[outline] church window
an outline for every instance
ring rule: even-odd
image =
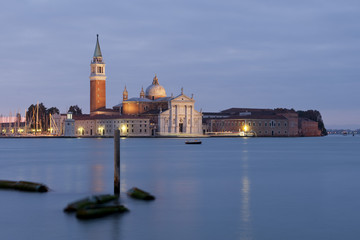
[[[251,122],[250,121],[248,125],[251,126]]]
[[[280,121],[278,124],[279,128],[280,126]]]
[[[259,126],[261,126],[261,122],[259,122]]]
[[[140,129],[139,131],[141,134],[142,130],[142,129]]]
[[[267,126],[267,122],[265,122],[265,126]]]
[[[102,67],[98,67],[98,73],[103,73],[103,68]]]
[[[253,126],[257,125],[255,124],[257,123],[253,122]]]
[[[144,129],[144,132],[146,132],[146,129]]]
[[[284,125],[287,126],[287,123],[285,121]]]

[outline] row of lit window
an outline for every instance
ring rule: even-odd
[[[240,125],[240,122],[216,122],[215,125],[218,126],[236,126],[245,125],[245,124],[244,120]],[[268,123],[266,122],[265,121],[264,126],[275,126],[277,125],[279,128],[281,125],[281,123],[279,122],[276,124],[276,123],[272,121]],[[248,122],[248,125],[251,126],[256,126],[256,123],[254,122]],[[262,122],[260,122],[259,121],[258,126],[262,126]],[[284,124],[285,128],[287,125],[287,124],[285,121]]]
[[[130,121],[129,120],[125,121],[125,120],[118,121],[120,120],[116,121],[117,120],[113,121],[109,120],[111,121],[99,121],[99,123],[113,123],[111,122],[116,123],[126,123],[124,122],[129,123]],[[140,123],[142,123],[141,119],[139,122]],[[147,123],[146,119],[144,122],[145,123]],[[131,121],[131,123],[134,123],[134,121]],[[85,122],[88,123],[88,121]]]

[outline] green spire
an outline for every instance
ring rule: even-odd
[[[102,57],[102,56],[99,43],[99,36],[97,33],[97,40],[95,49],[94,53],[94,57]]]

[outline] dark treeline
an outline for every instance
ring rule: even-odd
[[[38,124],[37,128],[42,130],[40,131],[47,131],[47,130],[50,126],[50,114],[58,114],[60,113],[58,108],[54,107],[48,108],[46,108],[42,102],[38,106],[38,113],[37,110],[37,104],[34,104],[30,105],[27,111],[26,115],[26,119],[28,123],[31,123],[30,127],[34,129],[36,128],[36,121],[38,118]]]
[[[31,123],[30,128],[35,129],[36,129],[36,121],[38,118],[38,123],[37,128],[42,130],[40,131],[46,131],[49,129],[50,125],[50,115],[56,114],[60,114],[60,112],[58,108],[54,107],[46,108],[44,104],[43,103],[39,103],[38,108],[38,113],[37,110],[37,104],[34,104],[30,105],[27,111],[26,116],[27,123]],[[68,112],[71,112],[75,115],[82,115],[82,109],[77,105],[72,105],[74,106],[70,106]]]
[[[319,111],[315,110],[309,110],[305,111],[297,111],[297,112],[301,118],[307,118],[314,121],[318,122],[318,127],[321,132],[322,135],[325,136],[327,135],[327,131],[325,127],[323,122],[322,117]]]

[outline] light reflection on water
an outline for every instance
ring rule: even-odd
[[[9,191],[1,191],[0,206],[0,239],[26,239],[29,235],[36,239],[200,239],[355,239],[360,235],[357,223],[360,206],[360,184],[359,137],[328,137],[324,138],[245,138],[204,139],[201,146],[186,146],[183,139],[121,139],[121,201],[132,210],[125,215],[109,217],[92,221],[78,221],[74,216],[63,214],[62,209],[67,203],[92,194],[113,192],[113,139],[0,139],[0,179],[25,180],[47,183],[53,191],[46,194],[34,194]],[[154,194],[158,198],[153,202],[137,201],[127,198],[125,192],[134,185]],[[19,232],[17,226],[23,226]]]
[[[250,185],[250,181],[248,175],[248,151],[244,149],[242,156],[242,177],[241,194],[242,192],[241,213],[241,225],[243,226],[241,231],[240,238],[241,239],[245,240],[249,240],[253,239],[252,236],[251,218],[250,201],[250,192],[251,190]]]

